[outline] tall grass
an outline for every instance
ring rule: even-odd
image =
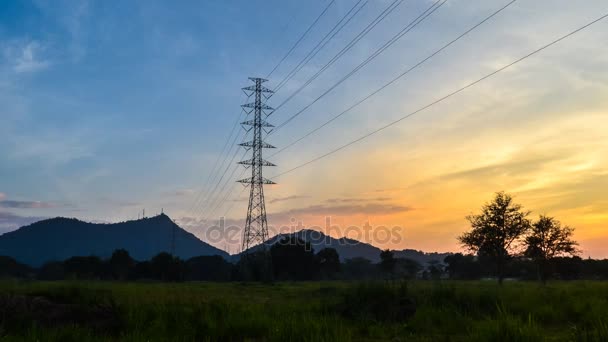
[[[222,284],[206,283],[163,284],[157,283],[46,282],[1,281],[0,294],[44,297],[52,301],[87,307],[103,305],[114,307],[122,323],[119,332],[106,333],[81,324],[45,326],[33,321],[11,326],[9,321],[0,317],[0,336],[2,341],[105,341],[114,339],[132,341],[358,341],[394,340],[399,341],[526,341],[558,340],[579,341],[608,341],[608,283],[596,282],[553,283],[543,287],[533,283],[508,283],[501,287],[489,282],[465,282],[355,283],[335,282],[281,283],[270,285],[239,283]]]

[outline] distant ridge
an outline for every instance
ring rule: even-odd
[[[186,259],[196,256],[207,255],[219,255],[228,260],[229,254],[202,241],[197,237],[178,226],[165,213],[154,217],[111,224],[88,223],[72,218],[54,218],[41,221],[20,228],[14,231],[0,235],[0,254],[12,257],[18,261],[34,267],[39,266],[49,261],[60,261],[73,256],[86,256],[93,255],[105,258],[110,256],[115,249],[123,248],[127,250],[135,260],[147,260],[161,252],[170,252],[171,248],[173,232],[175,232],[175,254],[181,258]]]
[[[305,241],[310,243],[315,252],[319,252],[322,248],[334,248],[339,254],[341,261],[354,258],[360,257],[368,259],[374,262],[380,262],[380,257],[381,249],[370,244],[351,239],[345,237],[339,238],[334,238],[315,230],[305,229],[297,232],[286,234],[280,234],[267,240],[266,244],[270,246],[274,244],[282,238],[292,236],[297,237]],[[434,260],[443,263],[444,258],[453,253],[427,253],[411,249],[395,250],[393,251],[396,258],[406,258],[414,260],[424,265]],[[262,247],[258,244],[247,251],[256,251]],[[234,260],[238,260],[243,253],[232,256]]]

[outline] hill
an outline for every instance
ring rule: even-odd
[[[319,231],[305,229],[300,231],[288,234],[280,234],[269,239],[266,244],[273,245],[283,237],[294,236],[310,243],[315,253],[324,248],[334,248],[340,256],[341,261],[358,257],[366,258],[374,262],[379,262],[381,249],[370,244],[351,239],[345,237],[339,238],[333,238]],[[395,250],[394,255],[398,258],[406,258],[414,260],[424,265],[433,260],[443,262],[443,259],[452,253],[427,253],[410,249],[403,250]],[[251,248],[249,251],[254,251],[262,247],[259,245]],[[242,253],[237,255],[233,256],[236,261]]]
[[[200,240],[195,236],[176,225],[167,215],[162,214],[154,217],[112,224],[96,224],[68,218],[56,218],[40,221],[0,236],[0,255],[10,256],[22,263],[32,266],[39,266],[48,261],[57,261],[66,259],[73,256],[86,256],[93,255],[105,258],[110,256],[115,249],[123,248],[129,251],[132,257],[137,260],[148,260],[162,251],[171,252],[172,238],[175,232],[175,254],[181,258],[186,259],[196,256],[207,255],[219,255],[228,260],[229,254]]]

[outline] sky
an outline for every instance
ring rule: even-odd
[[[227,251],[237,253],[239,243],[209,239],[209,228],[225,216],[227,224],[242,224],[246,215],[248,191],[234,181],[248,171],[235,164],[244,155],[231,143],[244,141],[244,131],[234,123],[244,118],[239,106],[248,100],[240,88],[250,85],[249,77],[269,78],[265,85],[273,90],[355,4],[363,8],[266,103],[279,108],[267,119],[277,126],[301,111],[291,122],[273,132],[266,141],[282,149],[404,72],[509,2],[505,0],[449,0],[344,82],[314,101],[434,3],[428,0],[404,1],[311,83],[282,105],[393,1],[336,0],[287,56],[283,58],[330,1],[43,1],[31,1],[5,1],[0,4],[0,234],[38,220],[56,216],[74,217],[93,222],[119,222],[164,211],[185,229]],[[607,13],[606,1],[518,0],[469,34],[334,121],[282,152],[265,151],[267,159],[278,165],[264,171],[279,184],[265,187],[266,206],[272,231],[298,223],[323,230],[328,219],[337,229],[327,232],[336,237],[358,232],[347,227],[372,226],[371,244],[384,248],[409,248],[426,251],[462,251],[456,238],[469,228],[465,217],[478,211],[498,191],[507,191],[536,218],[545,213],[574,228],[583,257],[608,258],[608,74],[608,18],[489,78],[370,137],[294,171],[290,170],[411,113]],[[381,236],[387,229],[395,233],[390,240]]]

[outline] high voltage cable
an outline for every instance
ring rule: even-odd
[[[222,216],[226,217],[228,213],[233,207],[237,200],[247,188],[246,186],[243,186],[242,190],[237,194],[233,200],[233,201],[231,204],[224,213],[224,215]]]
[[[487,17],[464,32],[431,54],[397,76],[382,86],[355,103],[319,126],[310,131],[294,141],[288,144],[270,156],[270,158],[278,154],[301,141],[329,124],[359,105],[375,95],[423,64],[447,48],[473,31],[517,1],[518,0],[512,0],[504,6],[500,8]]]
[[[405,27],[371,55],[352,72],[331,88],[324,94],[321,97],[326,95],[330,91],[349,77],[382,52],[387,48],[429,16],[436,10],[444,4],[448,0],[437,0],[417,17],[407,25]],[[362,38],[369,32],[379,23],[383,20],[395,9],[401,4],[402,0],[395,0],[382,12],[373,20],[335,56],[316,74],[317,76],[329,67],[334,62],[351,48]],[[286,124],[284,121],[277,129]],[[288,120],[289,122],[293,117]]]
[[[306,65],[313,58],[343,29],[367,4],[367,0],[351,15],[351,14],[359,5],[364,0],[360,0],[353,5],[353,6],[326,34],[308,53],[278,84],[274,89],[275,93],[277,92]],[[343,21],[344,25],[341,25]],[[347,18],[346,22],[344,22]]]
[[[234,187],[230,188],[229,188],[221,202],[220,201],[219,205],[213,210],[216,211],[221,208],[221,207],[227,200],[233,192],[234,191]],[[240,179],[248,169],[243,168],[242,170],[241,168],[241,173],[235,178]],[[237,197],[241,195],[248,187],[248,186],[244,185],[246,186],[242,186],[242,190],[239,193]],[[233,207],[231,206],[225,211],[227,212]],[[207,215],[211,217],[213,215]],[[225,216],[227,214],[224,214],[224,218]],[[210,213],[213,214],[214,212]],[[206,219],[205,222],[207,221]]]
[[[324,9],[314,21],[308,28],[300,37],[296,42],[282,58],[265,78],[269,78],[274,72],[282,63],[293,51],[297,46],[309,32],[317,23],[323,16],[332,5],[335,1],[336,0],[332,0]]]
[[[366,64],[388,48],[391,45],[406,34],[423,20],[432,14],[436,10],[444,4],[445,0],[443,1],[437,0],[429,7],[386,42],[371,55],[358,65],[355,69],[345,76],[342,79],[326,92],[327,93],[360,69]],[[314,132],[309,132],[308,134],[271,155],[271,157],[300,141]],[[480,25],[491,17],[496,14],[516,0],[513,1],[477,25],[476,26]],[[391,8],[388,7],[381,15]],[[359,104],[364,101],[359,101],[355,106]],[[287,123],[285,122],[281,125],[277,129]],[[339,114],[339,116],[345,113],[346,112]],[[394,5],[396,1],[390,5]],[[355,107],[351,107],[347,111]],[[328,122],[323,125],[329,124]],[[315,130],[321,129],[320,127]],[[331,121],[336,120],[334,119],[330,120]]]
[[[201,197],[204,191],[210,183],[212,176],[214,176],[220,159],[226,150],[229,142],[237,127],[241,117],[244,110],[242,110],[236,118],[236,120],[228,137],[227,138],[221,151],[218,155],[212,169],[209,174],[206,181],[201,189],[190,207],[187,212],[187,215],[191,214],[195,207],[200,204]]]
[[[219,185],[224,178],[229,168],[233,163],[235,158],[238,153],[238,148],[236,148],[234,153],[228,164],[227,164],[225,169],[220,178],[215,184],[213,188],[207,195],[204,202],[201,203],[205,203],[209,204],[209,201],[213,198],[214,198],[216,190]],[[227,159],[228,156],[232,150],[232,148],[231,148],[225,158],[220,165],[224,165],[224,163]],[[237,146],[236,141],[239,136],[238,134],[233,141],[232,146]],[[201,214],[205,211],[206,207],[203,207],[203,209],[199,210],[199,214]],[[244,139],[247,135],[247,132],[243,137]]]
[[[341,84],[386,50],[406,34],[431,15],[438,9],[445,4],[448,0],[437,0],[428,8],[379,48],[370,56],[337,82],[316,98],[311,102],[279,125],[277,127],[275,131],[282,128],[321,99],[332,91]]]
[[[317,78],[355,45],[391,13],[404,1],[402,0],[394,0],[375,18],[343,48],[335,55],[319,70],[302,85],[275,108],[275,112],[277,111],[301,91]]]
[[[206,200],[206,205],[199,210],[197,216],[206,216],[210,209],[213,204],[217,200],[217,196],[221,193],[217,192],[218,188],[224,179],[229,170],[231,166],[237,168],[234,162],[239,150],[237,149],[233,155],[230,161],[226,166],[220,178],[215,184],[209,195]],[[245,155],[243,152],[243,156]]]
[[[218,202],[219,199],[222,198],[222,194],[228,183],[232,183],[233,181],[233,177],[235,173],[239,168],[238,167],[234,167],[230,175],[226,180],[220,189],[216,198],[215,199],[208,207],[212,209],[206,213],[206,215],[204,219],[204,222],[208,222],[207,221],[223,203],[223,200],[222,200]],[[247,151],[244,151],[242,158],[246,155]],[[242,169],[245,170],[247,169]]]
[[[501,72],[542,51],[575,34],[604,19],[608,17],[608,14],[605,14],[600,17],[573,31],[545,45],[510,63],[448,94],[434,101],[429,104],[414,111],[394,121],[364,135],[350,142],[322,155],[312,159],[289,170],[272,177],[271,179],[277,178],[324,158],[348,147],[400,122],[445,100],[481,82]]]

